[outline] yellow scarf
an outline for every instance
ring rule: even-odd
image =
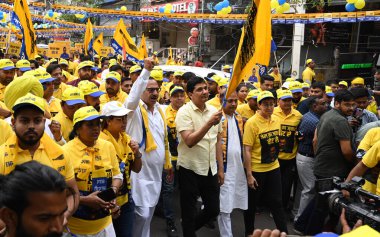
[[[143,134],[145,130],[145,151],[148,152],[157,149],[157,145],[154,140],[149,128],[150,127],[145,125],[149,125],[148,117],[148,113],[145,107],[141,103],[139,104],[143,120]],[[165,161],[164,168],[167,169],[171,169],[172,167],[171,160],[169,154],[168,144],[167,129],[166,131],[167,125],[165,117],[165,116],[161,108],[157,108],[164,122],[164,128],[165,136],[164,140],[165,146]]]

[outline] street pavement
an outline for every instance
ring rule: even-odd
[[[231,216],[232,222],[233,237],[244,237],[244,223],[243,212],[240,210],[234,210]],[[153,218],[151,226],[151,237],[167,237],[166,228],[166,220],[162,217],[155,215]],[[270,217],[269,212],[265,211],[264,212],[256,215],[255,227],[262,229],[276,229],[273,218]],[[179,236],[183,236],[180,221],[180,211],[179,200],[178,189],[176,189],[174,194],[173,205],[174,205],[176,226],[179,232]],[[212,229],[204,227],[200,229],[197,233],[197,237],[219,237],[219,232],[217,223],[218,222],[214,221],[216,228]],[[292,222],[288,221],[288,228],[289,234],[293,234],[293,226]]]

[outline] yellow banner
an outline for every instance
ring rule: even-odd
[[[143,33],[139,49],[139,54],[140,59],[143,59],[148,57],[147,45],[146,44],[146,39]]]
[[[15,0],[13,10],[16,15],[17,15],[18,21],[14,19],[16,23],[21,25],[23,29],[23,42],[25,46],[25,51],[22,56],[24,56],[30,59],[34,58],[37,53],[37,45],[36,36],[33,25],[32,20],[27,1],[25,0]]]
[[[18,55],[16,56],[20,55],[21,49],[21,43],[11,42],[10,41],[9,46],[7,52],[7,54],[12,55]]]
[[[38,54],[42,56],[47,56],[48,49],[44,48],[37,48]]]
[[[56,41],[58,42],[50,43],[49,45],[49,49],[47,55],[50,58],[60,58],[61,56],[64,52],[64,48],[66,49],[66,53],[69,54],[70,50],[70,42],[68,41]]]
[[[6,40],[7,36],[5,35],[1,35],[0,38],[0,47],[1,49],[6,48]]]
[[[102,47],[100,50],[100,56],[102,57],[106,57],[109,55],[107,54],[112,54],[113,56],[114,52],[114,51],[112,47]]]

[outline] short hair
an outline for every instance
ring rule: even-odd
[[[29,60],[30,64],[32,64],[33,63],[36,67],[37,69],[39,66],[39,65],[37,61],[35,60]]]
[[[81,62],[86,61],[91,61],[91,56],[87,55],[83,55],[83,53],[80,57],[80,60]]]
[[[353,95],[355,99],[361,98],[363,97],[367,97],[367,99],[370,95],[369,92],[367,88],[362,88],[358,87],[356,88],[351,88],[350,91]]]
[[[192,93],[193,92],[196,85],[202,83],[206,83],[206,82],[203,78],[196,76],[191,78],[190,78],[188,82],[187,83],[187,90],[188,94],[190,92]]]
[[[346,90],[338,90],[335,94],[335,99],[334,97],[335,102],[339,102],[340,103],[344,101],[345,102],[351,101],[354,100],[354,96],[350,91]]]
[[[338,84],[338,81],[336,80],[328,80],[326,83],[326,85],[331,86],[331,84]]]
[[[298,78],[294,81],[297,81],[301,83],[304,83],[303,79],[299,78]]]
[[[103,57],[101,60],[101,64],[105,64],[103,63],[108,60],[110,59],[107,57]]]
[[[59,172],[52,168],[35,161],[30,161],[20,165],[16,165],[14,170],[6,176],[0,176],[0,207],[6,207],[14,211],[20,216],[29,205],[28,194],[36,192],[63,192],[68,188],[64,177]]]
[[[19,57],[18,56],[13,54],[13,55],[10,56],[10,59],[19,59]]]
[[[236,92],[239,92],[242,87],[247,87],[247,85],[243,82],[239,84],[236,89]]]
[[[128,60],[126,62],[125,60],[125,65],[128,65],[133,66],[136,64],[132,61]]]
[[[196,76],[194,73],[190,72],[185,72],[182,76],[183,79],[185,83],[186,83],[192,78]]]
[[[49,64],[49,65],[46,69],[46,70],[49,74],[53,74],[51,73],[58,68],[60,68],[60,65],[56,64]]]
[[[208,73],[207,76],[207,78],[211,78],[213,76],[217,74],[215,73]]]
[[[112,65],[109,69],[109,72],[120,70],[122,70],[123,69],[121,65],[117,64],[114,64],[116,65]]]
[[[121,83],[122,83],[126,81],[131,81],[131,78],[129,77],[124,77],[121,79]]]
[[[321,99],[324,99],[316,96],[312,96],[310,97],[309,98],[309,110],[312,110],[313,106]]]
[[[260,83],[264,83],[266,81],[270,81],[274,82],[274,78],[272,76],[268,75],[264,75],[260,77]]]
[[[325,91],[325,83],[321,82],[314,82],[313,84],[312,82],[311,88],[315,89],[318,88],[324,91]]]
[[[191,61],[186,61],[185,64],[187,67],[190,63],[194,63]]]

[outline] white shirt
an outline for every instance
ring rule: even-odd
[[[139,149],[142,154],[142,168],[139,173],[131,172],[132,196],[136,205],[143,207],[154,207],[158,201],[161,189],[162,175],[165,159],[165,124],[159,111],[160,105],[156,102],[153,113],[148,110],[148,117],[149,123],[148,125],[157,147],[158,148],[148,153],[145,152],[145,144]],[[144,69],[133,85],[130,93],[125,103],[125,107],[134,111],[128,114],[127,127],[126,132],[135,140],[139,143],[143,140],[143,132],[142,128],[143,120],[139,104],[142,103],[145,108],[148,108],[146,104],[140,100],[141,95],[145,89],[149,80],[150,72]]]
[[[224,184],[220,188],[220,211],[224,213],[231,213],[233,209],[238,208],[243,210],[247,210],[248,206],[248,189],[243,166],[243,162],[241,156],[241,149],[237,125],[234,116],[230,116],[226,115],[226,119],[228,120],[228,132],[227,163],[227,167],[224,180]]]

